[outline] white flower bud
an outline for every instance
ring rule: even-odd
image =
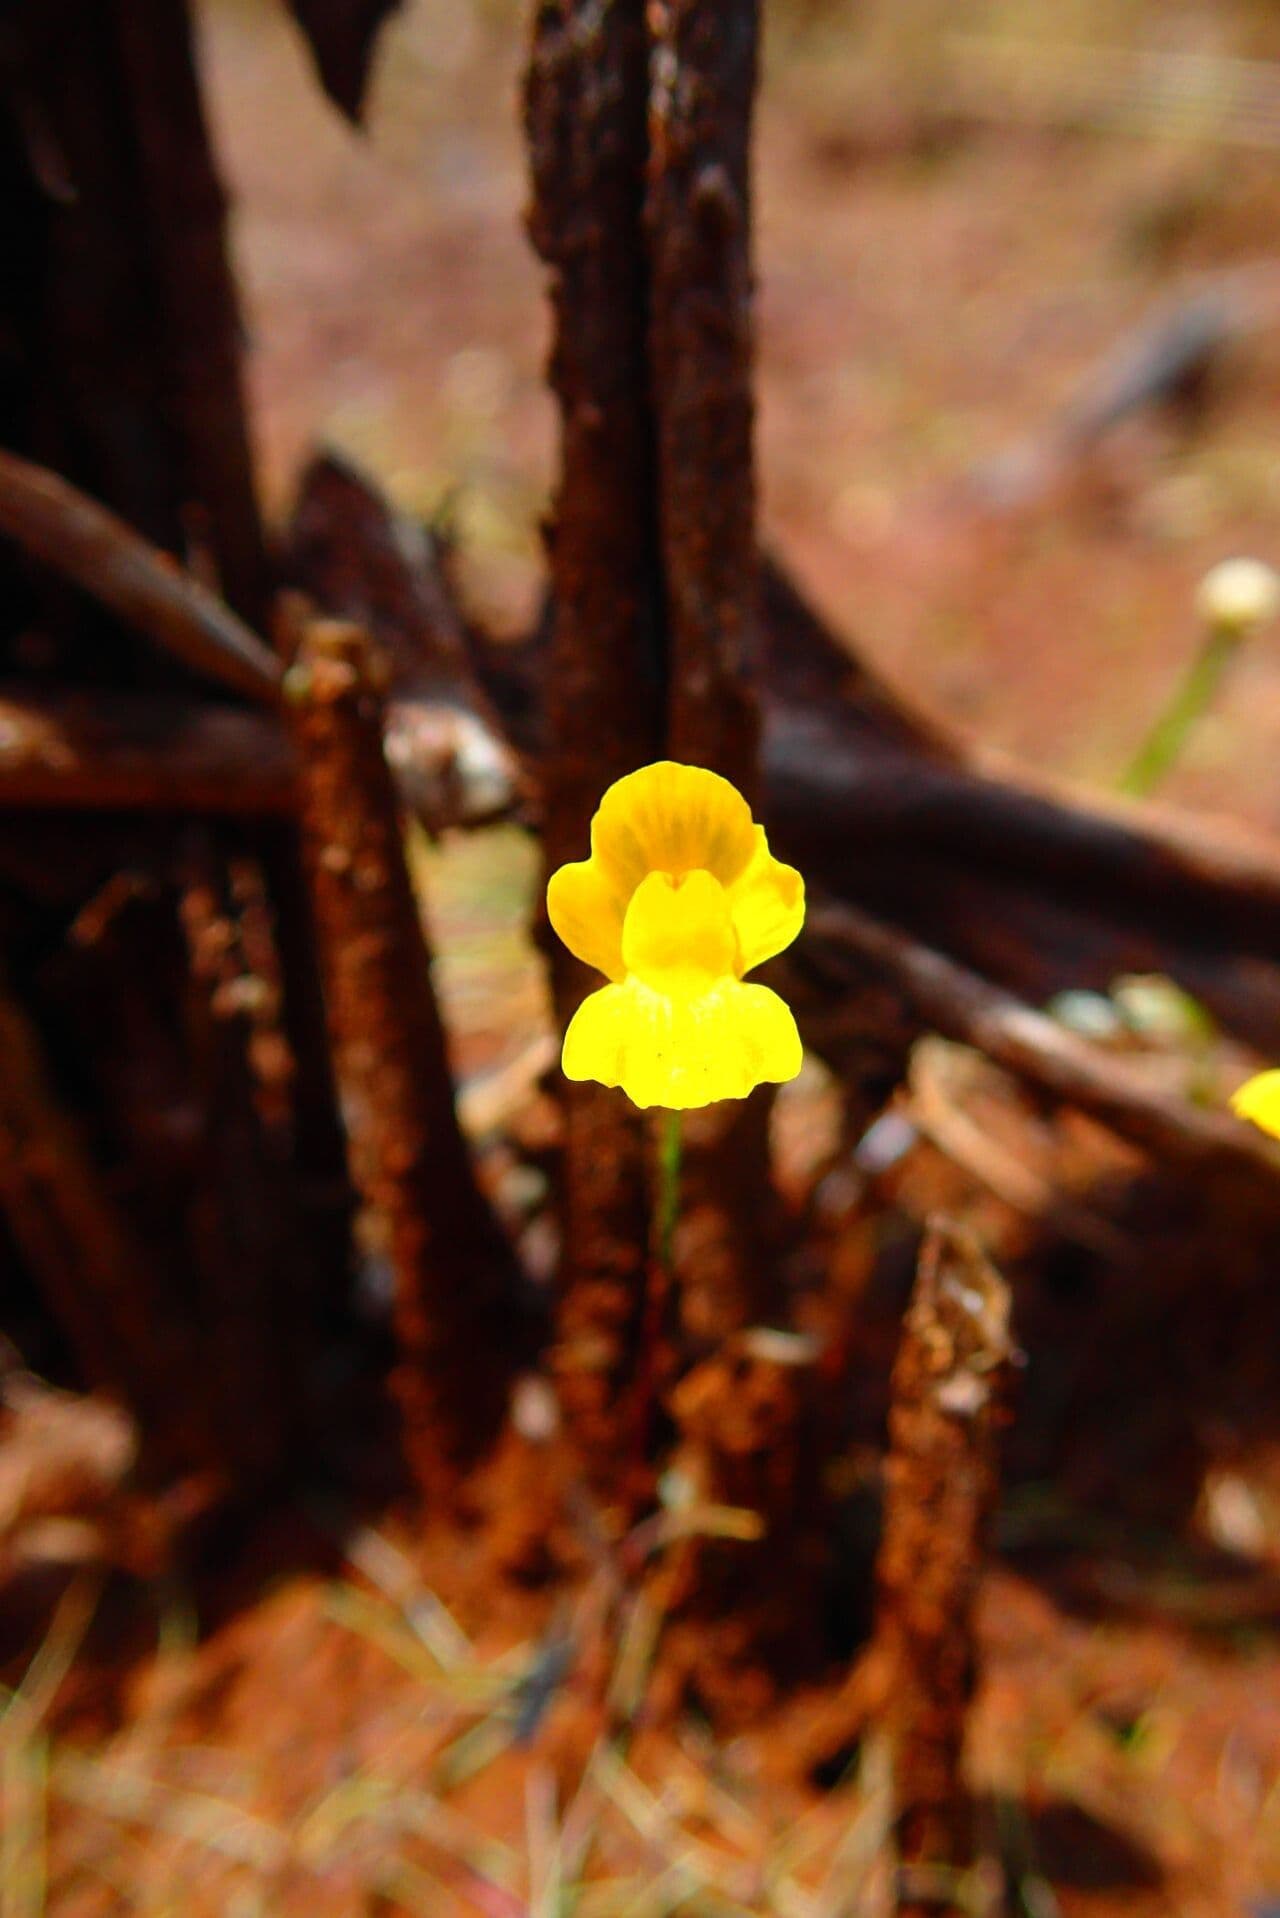
[[[1204,576],[1197,591],[1197,608],[1204,622],[1215,631],[1240,638],[1273,619],[1280,610],[1280,575],[1270,566],[1253,558],[1239,557],[1220,562]]]

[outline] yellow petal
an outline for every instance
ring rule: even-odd
[[[592,852],[621,898],[628,899],[649,872],[666,871],[675,877],[696,869],[706,870],[727,887],[746,869],[756,846],[749,805],[730,782],[705,769],[664,761],[643,768],[615,782],[604,794],[592,824]]]
[[[1254,1076],[1243,1084],[1232,1096],[1230,1104],[1237,1116],[1251,1122],[1267,1133],[1280,1139],[1280,1069],[1270,1069]]]
[[[632,896],[623,925],[622,954],[626,970],[660,993],[683,1000],[704,994],[719,980],[735,972],[737,944],[725,888],[706,871],[697,870],[677,879],[662,871],[647,875]]]
[[[763,827],[755,827],[756,849],[750,864],[728,890],[729,905],[739,945],[739,972],[745,973],[787,947],[801,931],[805,913],[805,890],[803,878],[797,870],[779,861],[771,855]]]
[[[697,1000],[673,999],[632,978],[588,996],[576,1013],[564,1038],[563,1069],[569,1079],[591,1079],[622,1088],[637,1106],[686,1109],[747,1095],[757,1084],[792,1079],[800,1069],[802,1050],[794,1019],[783,1001],[768,989],[727,978]]]
[[[551,925],[566,947],[585,963],[616,981],[624,976],[621,945],[624,913],[623,905],[596,860],[563,865],[552,876],[547,887],[547,908]]]

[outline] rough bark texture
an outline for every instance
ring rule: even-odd
[[[14,681],[0,688],[0,810],[144,811],[168,815],[290,816],[296,804],[295,758],[281,724],[264,715],[164,696],[150,698],[106,693],[54,694]]]
[[[222,1446],[245,1482],[259,1487],[277,1475],[299,1433],[302,1391],[314,1353],[315,1313],[306,1309],[298,1264],[305,1257],[287,1129],[292,1064],[276,1026],[280,986],[268,927],[251,964],[243,940],[255,930],[252,896],[234,900],[226,876],[241,866],[241,895],[252,880],[247,861],[231,862],[208,827],[189,828],[184,849],[181,915],[189,962],[185,1026],[199,1113],[200,1135],[189,1228],[199,1292],[203,1360],[222,1383]]]
[[[142,532],[172,552],[202,552],[230,603],[252,620],[263,612],[267,584],[239,369],[239,318],[224,242],[224,202],[204,125],[185,0],[112,0],[88,9],[72,0],[22,0],[4,25],[9,112],[0,134],[5,270],[1,300],[15,337],[4,407],[4,444],[22,446],[111,504]]]
[[[998,1482],[997,1440],[1012,1357],[1009,1289],[969,1237],[948,1222],[935,1220],[928,1231],[893,1376],[883,1535],[877,1564],[877,1649],[887,1660],[902,1881],[897,1910],[911,1918],[962,1908],[945,1883],[927,1884],[928,1867],[963,1869],[973,1861],[972,1811],[961,1771],[965,1721],[975,1676],[974,1603]]]
[[[691,1538],[680,1548],[666,1593],[677,1627],[677,1663],[685,1663],[701,1704],[729,1722],[748,1720],[766,1707],[778,1683],[816,1675],[826,1649],[812,1600],[827,1587],[831,1531],[819,1470],[819,1392],[815,1378],[816,1347],[804,1337],[768,1329],[730,1331],[714,1352],[687,1372],[671,1393],[671,1410],[679,1438],[672,1465],[703,1503],[751,1511],[760,1519],[759,1539]]]
[[[588,854],[590,820],[603,791],[614,779],[662,755],[666,669],[661,619],[654,463],[645,340],[647,301],[641,224],[644,172],[646,47],[641,0],[624,0],[603,10],[586,0],[546,0],[537,12],[526,92],[526,120],[533,175],[530,235],[551,272],[554,337],[550,373],[562,417],[561,473],[549,543],[556,607],[551,645],[544,834],[548,870]],[[596,1475],[624,1466],[633,1449],[627,1405],[641,1341],[648,1220],[643,1122],[618,1094],[587,1084],[566,1087],[562,1203],[563,1241],[554,1365],[566,1419]],[[552,958],[556,1010],[563,1025],[598,979],[562,950]]]
[[[669,721],[672,756],[722,772],[754,801],[757,793],[759,611],[753,436],[749,149],[757,67],[758,11],[756,0],[732,0],[713,8],[697,0],[654,0],[648,11],[652,37],[647,222],[651,275],[651,373],[658,430],[662,537],[672,664]]]
[[[676,1232],[676,1263],[679,1276],[679,1318],[685,1345],[699,1357],[714,1351],[726,1337],[748,1326],[785,1323],[785,1307],[779,1283],[778,1262],[785,1236],[785,1213],[772,1182],[770,1142],[774,1089],[761,1086],[744,1101],[712,1106],[686,1114],[681,1210]]]
[[[662,550],[671,659],[667,736],[671,757],[720,771],[756,805],[760,792],[758,681],[760,617],[755,505],[750,147],[760,28],[756,0],[711,7],[694,0],[658,0],[647,10],[651,40],[646,228],[651,272],[650,363],[658,439]],[[736,1328],[779,1313],[773,1253],[780,1222],[772,1197],[769,1163],[770,1092],[761,1088],[747,1101],[691,1115],[687,1128],[687,1170],[681,1240],[685,1328],[702,1351]]]
[[[521,770],[473,663],[470,630],[450,590],[437,537],[421,522],[394,510],[362,474],[330,453],[314,457],[304,472],[290,528],[286,563],[290,581],[326,613],[361,624],[384,652],[390,668],[387,751],[405,800],[431,828],[479,822],[513,810],[521,799]]]
[[[137,1414],[153,1462],[164,1467],[207,1465],[219,1455],[206,1375],[196,1366],[193,1342],[177,1321],[172,1300],[156,1279],[152,1248],[137,1242],[106,1189],[81,1131],[58,1099],[39,1032],[9,988],[0,981],[0,1048],[6,1065],[0,1077],[0,1198],[11,1234],[61,1326],[86,1382],[116,1392]]]
[[[330,1276],[349,1310],[345,1183],[306,911],[293,821],[266,817],[292,805],[292,748],[280,729],[228,707],[195,708],[193,678],[274,705],[282,669],[254,631],[271,589],[256,504],[240,367],[241,329],[226,245],[224,202],[205,127],[186,0],[21,0],[0,18],[0,532],[8,704],[0,734],[2,803],[28,808],[20,832],[7,835],[3,913],[28,964],[15,987],[31,1004],[63,992],[57,1023],[46,1026],[55,1081],[67,1080],[86,1180],[102,1179],[141,1241],[120,1264],[120,1282],[155,1288],[192,1339],[202,1300],[236,1273],[215,1274],[188,1199],[205,1172],[187,1150],[202,1126],[226,1177],[254,1122],[255,1088],[221,1039],[244,1038],[247,1067],[263,1038],[200,1024],[171,884],[183,814],[243,812],[254,824],[245,837],[219,837],[214,864],[242,853],[270,874],[262,909],[284,954],[282,1019],[296,1066],[290,1127],[311,1216],[324,1214],[325,1230],[303,1240],[312,1296],[295,1302],[300,1341]],[[165,1404],[148,1412],[149,1434],[173,1454],[260,1466],[275,1442],[246,1433],[245,1406],[188,1445],[183,1433],[208,1377],[194,1362],[152,1359],[167,1335],[145,1306],[129,1322],[137,1366],[170,1382]],[[63,1243],[66,1286],[97,1296],[92,1234]],[[76,917],[65,943],[47,915],[48,873],[57,873],[59,911]],[[99,906],[134,889],[149,900],[140,920]],[[98,986],[91,1019],[75,981]],[[76,931],[109,919],[109,936]],[[170,815],[143,823],[123,810]],[[89,1261],[78,1281],[72,1251]]]
[[[177,485],[184,549],[206,554],[226,603],[248,620],[260,623],[266,615],[269,582],[256,494],[241,367],[242,322],[226,244],[226,204],[204,121],[187,0],[115,0],[124,102],[136,140],[140,202],[166,353],[166,416],[176,439]]]
[[[25,553],[81,588],[133,632],[149,640],[195,673],[259,701],[271,703],[276,698],[281,670],[268,649],[216,593],[174,565],[172,559],[113,513],[57,475],[9,452],[0,453],[0,532],[19,543]],[[107,654],[118,678],[120,661]],[[148,662],[155,677],[155,658]]]
[[[384,757],[379,676],[361,630],[339,622],[299,620],[288,684],[302,776],[305,838],[330,1023],[347,1127],[351,1172],[365,1205],[366,1252],[390,1268],[399,1359],[395,1379],[408,1455],[423,1484],[444,1490],[455,1470],[491,1436],[502,1408],[506,1373],[518,1328],[514,1259],[476,1183],[455,1113],[446,1047],[430,976],[430,958],[406,866],[394,789]]]

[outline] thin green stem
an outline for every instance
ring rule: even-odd
[[[674,1234],[679,1211],[683,1145],[682,1113],[676,1109],[665,1113],[661,1134],[658,1163],[659,1183],[657,1206],[657,1229],[659,1257],[662,1270],[669,1283],[673,1278]]]
[[[657,1137],[657,1186],[653,1216],[653,1234],[650,1245],[651,1260],[639,1336],[636,1428],[637,1462],[643,1468],[651,1459],[655,1423],[665,1375],[665,1336],[675,1293],[674,1234],[679,1212],[683,1145],[681,1112],[666,1111]]]
[[[1119,791],[1133,797],[1147,797],[1162,782],[1182,754],[1192,731],[1211,705],[1229,661],[1237,649],[1238,639],[1236,632],[1219,627],[1209,631],[1166,706],[1150,730],[1117,786]]]

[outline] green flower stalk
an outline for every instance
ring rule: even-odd
[[[1183,753],[1191,733],[1212,704],[1221,681],[1240,642],[1275,617],[1280,608],[1280,576],[1262,561],[1239,557],[1217,564],[1202,581],[1195,601],[1205,630],[1201,645],[1164,711],[1160,714],[1119,783],[1119,791],[1133,797],[1148,797],[1162,782]]]

